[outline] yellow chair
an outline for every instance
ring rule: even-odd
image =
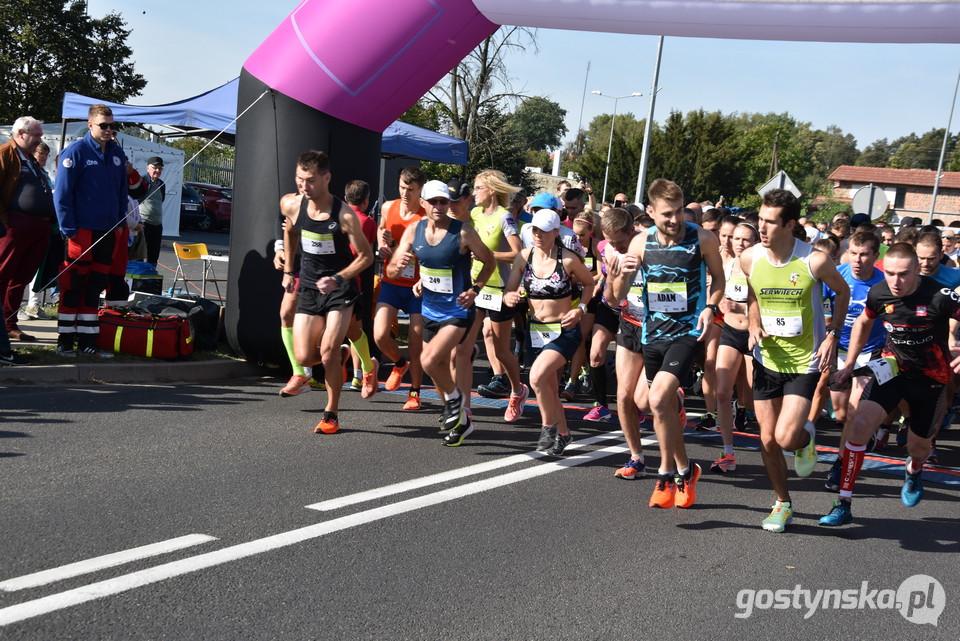
[[[178,281],[183,281],[185,291],[189,293],[189,283],[197,283],[196,279],[187,278],[183,266],[183,261],[198,260],[202,261],[203,267],[201,279],[201,296],[206,299],[206,287],[208,282],[214,284],[217,294],[218,301],[221,305],[226,304],[219,289],[219,282],[227,282],[228,278],[218,278],[213,269],[213,262],[228,262],[228,257],[209,255],[206,243],[186,244],[174,242],[173,246],[177,259],[178,265],[172,288],[176,288]]]

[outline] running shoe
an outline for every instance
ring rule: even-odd
[[[326,382],[323,380],[319,380],[311,376],[308,380],[309,388],[320,391],[327,391]]]
[[[926,462],[933,464],[939,464],[939,459],[937,453],[936,446],[935,442],[931,442],[931,450]]]
[[[815,427],[813,431],[807,430],[810,434],[810,439],[808,445],[795,452],[794,463],[795,470],[798,476],[802,478],[810,476],[817,462],[817,455],[815,443]]]
[[[716,431],[716,427],[717,427],[715,414],[710,412],[705,412],[700,418],[694,428],[698,431],[704,431],[711,432]]]
[[[575,382],[568,380],[565,384],[560,394],[560,398],[566,401],[573,401],[575,394]]]
[[[377,375],[379,368],[379,361],[375,358],[371,358],[372,364],[373,366],[370,372],[363,374],[363,377],[361,385],[361,397],[365,399],[370,398],[376,394],[379,390],[379,384]]]
[[[464,440],[474,429],[472,421],[464,415],[463,420],[455,427],[448,432],[442,439],[442,445],[449,447],[455,447],[460,445]]]
[[[566,434],[557,434],[551,447],[545,452],[551,456],[561,456],[566,448],[572,441],[572,436],[569,432]]]
[[[399,388],[404,375],[409,368],[409,361],[406,361],[402,367],[395,365],[391,371],[385,384],[385,389],[388,391],[394,391]]]
[[[554,444],[558,431],[555,425],[549,426],[542,426],[540,437],[538,441],[536,451],[541,452],[547,452]]]
[[[768,531],[780,533],[784,531],[787,525],[791,523],[793,514],[792,507],[788,504],[777,501],[768,517],[762,521],[762,529]]]
[[[735,408],[734,419],[734,429],[738,431],[746,431],[747,427],[747,412],[746,407],[737,405]]]
[[[503,374],[494,376],[487,384],[478,386],[477,391],[482,397],[500,399],[507,398],[511,393],[511,388],[506,375]]]
[[[402,409],[406,411],[418,411],[421,407],[420,394],[418,391],[410,390],[408,394],[408,397]]]
[[[886,449],[889,439],[889,428],[882,426],[877,429],[877,430],[874,436],[874,451],[882,451]]]
[[[907,438],[909,429],[909,421],[905,419],[899,428],[897,432],[896,439],[896,445],[899,447],[905,447],[907,442]]]
[[[666,509],[674,506],[677,488],[672,474],[666,475],[658,475],[658,480],[649,502],[649,507],[658,507]]]
[[[849,524],[853,522],[850,502],[840,500],[834,502],[832,508],[828,514],[819,519],[819,524],[825,526],[835,527]]]
[[[349,384],[348,389],[352,391],[362,391],[362,380],[359,378],[353,377]]]
[[[901,494],[901,498],[904,505],[908,507],[912,507],[917,505],[923,497],[922,470],[912,475],[905,466],[905,479]]]
[[[696,497],[696,493],[695,489],[702,472],[701,468],[698,464],[694,463],[690,469],[687,479],[678,475],[675,479],[676,487],[675,506],[679,508],[689,508],[694,504]]]
[[[724,454],[710,465],[710,471],[716,473],[725,474],[736,470],[736,458],[734,454]]]
[[[678,405],[681,429],[685,428],[687,423],[687,414],[685,408],[685,394],[683,388],[678,388],[677,392],[678,400]]]
[[[529,389],[527,385],[521,383],[521,392],[519,395],[511,393],[509,401],[504,416],[504,420],[511,423],[517,420],[522,414],[524,409],[524,405],[529,395]]]
[[[452,430],[456,429],[464,419],[464,394],[460,393],[455,400],[447,400],[444,405],[444,421],[441,427],[442,431]]]
[[[607,422],[611,420],[612,415],[609,409],[605,406],[598,403],[595,403],[593,408],[583,417],[584,420],[594,422]]]
[[[310,391],[311,387],[306,377],[297,375],[293,375],[288,381],[286,385],[278,392],[281,397],[290,397],[295,396],[303,392]]]
[[[615,477],[627,480],[632,480],[636,478],[641,478],[645,477],[645,463],[641,459],[635,458],[630,458],[626,464],[621,468],[615,471]]]
[[[314,429],[315,434],[321,433],[328,434],[333,434],[337,432],[339,428],[338,418],[336,414],[328,411],[324,411],[322,419]]]
[[[842,455],[839,455],[832,465],[828,473],[827,479],[825,483],[825,487],[828,491],[835,492],[839,490],[841,481],[842,467]]]
[[[593,391],[593,383],[591,377],[584,367],[584,369],[582,369],[578,381],[581,394],[590,395]]]

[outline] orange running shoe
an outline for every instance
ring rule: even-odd
[[[416,411],[421,408],[420,395],[418,391],[411,390],[408,395],[408,398],[404,405],[402,409],[408,411]]]
[[[338,431],[339,427],[338,417],[335,413],[324,411],[322,419],[314,429],[314,433],[334,434]]]
[[[371,358],[373,365],[372,370],[368,373],[363,374],[363,377],[361,389],[361,397],[365,399],[370,398],[376,394],[379,390],[379,383],[377,378],[379,367],[379,361],[375,358]]]
[[[280,397],[288,397],[295,396],[304,391],[310,391],[311,387],[308,378],[304,376],[293,375],[284,387],[279,392]]]
[[[675,500],[676,507],[681,508],[689,508],[694,504],[696,496],[695,487],[701,475],[701,467],[697,464],[693,464],[690,478],[686,479],[678,476],[675,481],[677,490]]]
[[[677,487],[672,476],[658,476],[657,484],[649,502],[649,507],[658,507],[666,509],[674,506]]]
[[[529,395],[529,389],[525,384],[521,384],[521,392],[519,395],[511,393],[507,407],[505,411],[504,418],[505,422],[514,422],[522,415],[525,403]]]
[[[409,360],[401,367],[395,365],[389,375],[385,385],[385,390],[390,391],[394,391],[399,388],[404,375],[409,367]]]

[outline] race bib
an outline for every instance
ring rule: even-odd
[[[304,230],[301,234],[301,246],[304,253],[314,255],[330,255],[335,253],[333,234],[320,234]]]
[[[870,369],[873,373],[878,385],[882,385],[892,380],[894,373],[891,366],[890,359],[884,358],[880,358],[866,363],[865,367]]]
[[[416,261],[414,260],[402,269],[400,276],[401,278],[410,279],[414,279],[416,276]]]
[[[481,289],[475,300],[476,306],[483,309],[500,312],[502,308],[502,290],[494,287],[486,286]]]
[[[452,269],[430,269],[425,267],[421,267],[421,280],[423,287],[436,293],[445,294],[453,294],[453,280]]]
[[[545,346],[559,337],[562,329],[560,323],[540,324],[542,323],[531,323],[529,329],[532,347],[536,349],[541,349]]]
[[[638,321],[642,322],[645,315],[645,309],[643,299],[643,291],[641,285],[632,285],[628,293],[626,299],[627,304],[625,310],[630,317]]]
[[[589,256],[584,259],[584,263],[586,267],[590,272],[594,271],[595,263],[595,259],[591,256]]]
[[[725,297],[732,301],[741,303],[746,302],[748,298],[747,283],[742,280],[727,280],[725,288]]]
[[[783,337],[787,338],[799,336],[803,331],[802,310],[793,311],[777,310],[777,311],[761,309],[761,315],[763,328],[766,333],[772,336]]]
[[[688,304],[686,283],[682,282],[676,283],[648,283],[648,306],[650,311],[656,312],[669,313],[686,312],[688,309]]]

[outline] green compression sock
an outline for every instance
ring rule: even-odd
[[[297,363],[294,353],[293,327],[288,328],[282,327],[281,332],[282,341],[289,360],[292,366],[294,375],[305,376],[303,367]]]
[[[352,347],[356,350],[361,362],[361,368],[364,374],[371,372],[373,369],[373,363],[370,356],[368,341],[367,336],[361,331],[360,337],[355,341],[350,341]]]

